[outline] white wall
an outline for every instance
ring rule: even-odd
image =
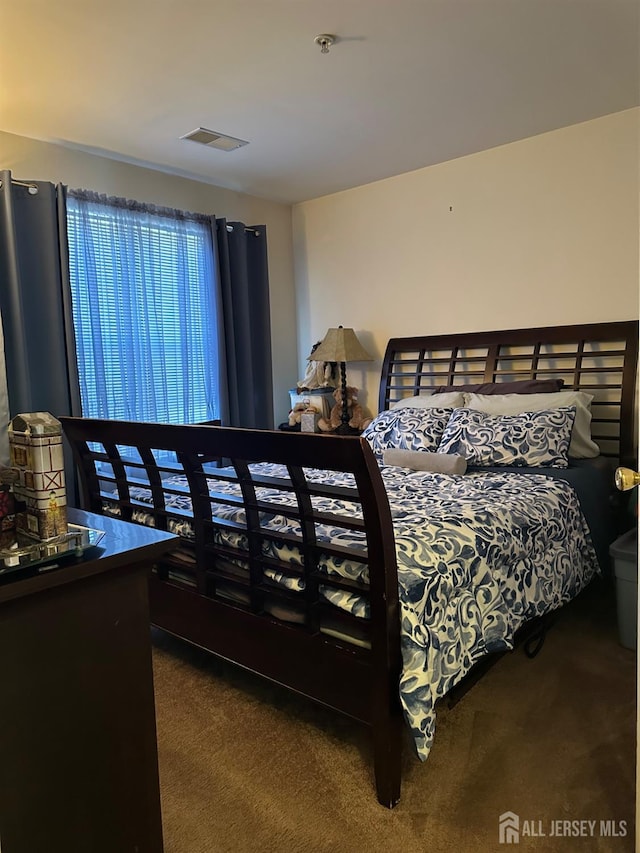
[[[302,359],[331,325],[351,326],[377,361],[348,368],[348,380],[367,392],[359,400],[376,412],[379,373],[386,342],[392,336],[500,329],[632,319],[638,318],[638,109],[633,109],[294,206],[294,249],[297,294],[299,350]]]
[[[288,389],[295,385],[297,366],[297,343],[293,330],[296,326],[292,244],[291,207],[207,184],[55,145],[0,132],[0,169],[10,169],[14,178],[25,180],[42,180],[160,205],[218,216],[251,224],[266,224],[267,231],[270,285],[275,419],[276,423],[284,418],[288,409]],[[0,419],[5,420],[0,409]]]

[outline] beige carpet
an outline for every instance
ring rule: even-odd
[[[538,658],[529,661],[521,650],[506,656],[452,709],[442,706],[437,717],[436,741],[428,760],[422,764],[413,756],[407,736],[401,802],[392,812],[378,805],[374,793],[368,733],[365,729],[160,633],[154,631],[154,662],[165,853],[221,853],[286,851],[320,853],[430,853],[514,850],[621,853],[634,850],[635,764],[635,653],[618,645],[615,621],[615,597],[610,589],[598,583],[567,607],[556,621]],[[522,824],[518,846],[498,843],[498,818],[505,811],[517,813]],[[597,821],[593,836],[551,837],[553,821]],[[602,837],[600,820],[626,823],[626,837]],[[524,828],[547,835],[524,835]]]

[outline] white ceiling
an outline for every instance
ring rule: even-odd
[[[3,0],[0,60],[0,130],[74,147],[279,201],[296,202],[356,186],[639,105],[639,0],[102,0]],[[200,126],[246,140],[251,144],[231,152],[217,151],[178,138]],[[320,33],[337,34],[337,43],[323,56],[313,38]]]

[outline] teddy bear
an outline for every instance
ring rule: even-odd
[[[311,406],[304,402],[295,403],[288,416],[288,423],[290,427],[293,427],[301,424],[302,416],[303,413],[318,413],[318,409],[314,406]]]
[[[357,403],[358,388],[347,386],[346,391],[347,403],[348,425],[354,429],[361,431],[365,429],[367,425],[371,423],[372,419],[366,416],[363,407]],[[324,432],[329,432],[334,430],[342,424],[343,397],[341,388],[337,388],[333,395],[336,403],[332,408],[328,419],[321,417],[318,422],[319,429]]]
[[[302,412],[306,411],[306,404],[302,402],[297,402],[293,407],[289,413],[288,418],[288,422],[289,426],[295,426],[296,424],[300,424]]]

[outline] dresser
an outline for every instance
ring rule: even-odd
[[[0,849],[5,853],[159,853],[163,850],[149,620],[147,579],[151,564],[179,541],[171,534],[72,509],[68,521],[105,531],[102,542],[79,557],[66,555],[54,569],[12,579],[2,576],[0,588]]]

